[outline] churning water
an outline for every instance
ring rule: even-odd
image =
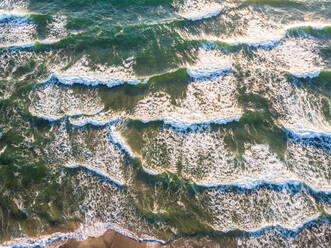
[[[331,2],[326,0],[68,0],[0,0],[0,242],[3,246],[16,247],[46,246],[56,240],[70,238],[83,239],[91,235],[99,235],[110,228],[137,239],[152,240],[161,244],[169,241],[179,247],[214,245],[229,247],[330,247],[331,175]]]

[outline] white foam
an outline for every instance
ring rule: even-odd
[[[104,85],[110,87],[114,87],[125,83],[133,85],[136,85],[140,83],[145,83],[149,80],[142,81],[138,80],[133,70],[134,61],[132,57],[123,62],[123,64],[118,66],[108,66],[98,65],[97,69],[93,70],[89,68],[89,64],[88,60],[86,56],[85,56],[71,67],[65,71],[54,72],[54,75],[61,83],[66,85],[81,84],[89,86]]]
[[[174,123],[180,123],[186,125],[190,125],[200,123],[230,121],[241,116],[242,110],[237,101],[235,79],[233,75],[228,75],[228,76],[212,78],[206,81],[201,81],[188,84],[185,98],[176,100],[176,104],[172,104],[171,97],[165,92],[152,93],[140,101],[138,103],[134,110],[134,114],[127,116],[132,119],[138,119],[148,121],[162,119]]]
[[[101,127],[111,125],[117,122],[121,119],[117,118],[108,120],[101,119],[99,120],[95,120],[92,116],[92,118],[88,116],[80,116],[75,118],[71,117],[69,119],[70,122],[73,126],[78,127],[83,127],[87,125],[89,125]]]
[[[245,8],[241,9],[233,8],[234,12],[228,11],[226,15],[240,15],[240,19],[238,19],[238,23],[234,23],[233,19],[225,17],[221,19],[224,23],[224,34],[217,35],[201,32],[199,34],[189,33],[180,29],[176,31],[184,38],[191,40],[202,40],[223,42],[233,46],[240,45],[245,45],[258,48],[269,49],[276,47],[278,44],[286,38],[288,31],[295,28],[301,28],[310,27],[317,30],[321,30],[330,27],[331,23],[326,20],[324,22],[311,20],[307,20],[303,22],[292,22],[284,24],[279,21],[279,18],[275,19],[266,18],[265,13],[259,13],[250,8]],[[227,26],[231,27],[235,26],[235,31],[231,28],[227,31]]]
[[[274,184],[303,183],[308,185],[315,190],[329,190],[329,183],[325,180],[319,182],[315,181],[322,176],[315,175],[310,179],[304,176],[306,169],[301,167],[302,171],[298,170],[292,171],[293,165],[279,159],[277,155],[271,151],[267,144],[245,145],[245,152],[242,156],[243,160],[238,160],[235,154],[228,150],[225,146],[223,140],[225,134],[217,132],[210,132],[208,125],[204,127],[200,125],[200,129],[189,126],[189,132],[181,126],[173,126],[174,129],[168,127],[144,130],[140,135],[144,142],[144,146],[135,153],[135,157],[139,157],[142,162],[144,171],[149,174],[154,175],[169,171],[174,173],[178,172],[177,164],[181,164],[181,176],[201,186],[212,187],[218,185],[235,185],[247,188],[252,188],[260,184],[267,183]],[[126,129],[118,130],[125,135]],[[130,149],[127,143],[122,145]],[[321,173],[325,173],[328,171],[321,169]]]
[[[77,166],[81,166],[91,171],[101,175],[120,185],[124,185],[126,183],[123,169],[124,163],[124,159],[121,152],[109,139],[110,131],[109,127],[93,130],[85,130],[75,129],[70,132],[66,129],[64,121],[59,127],[53,127],[54,139],[47,147],[47,154],[48,158],[54,165],[72,167]]]
[[[307,85],[310,82],[303,82],[292,77],[288,79],[285,75],[284,70],[307,72],[314,66],[314,60],[320,61],[317,48],[317,41],[312,39],[308,40],[297,38],[290,38],[280,43],[278,47],[268,51],[260,50],[254,51],[254,56],[246,57],[243,52],[238,53],[238,59],[244,72],[248,70],[249,74],[245,79],[244,83],[247,89],[247,93],[258,94],[268,100],[272,105],[272,110],[279,114],[276,123],[292,133],[294,140],[288,140],[287,147],[285,153],[285,162],[284,167],[290,170],[295,179],[303,182],[316,190],[330,191],[330,181],[328,178],[328,168],[325,166],[329,164],[330,158],[328,152],[330,148],[325,137],[330,137],[331,128],[322,111],[322,98],[327,99],[318,94]],[[279,173],[276,169],[273,175],[278,175]],[[289,48],[296,47],[293,51]],[[251,65],[259,65],[255,67]]]
[[[250,8],[241,8],[243,9],[234,8],[227,11],[227,16],[221,17],[224,29],[224,34],[214,35],[210,33],[201,32],[198,34],[185,32],[187,31],[178,30],[182,37],[186,39],[195,40],[220,41],[232,45],[236,45],[245,44],[250,46],[270,48],[276,45],[286,34],[286,30],[281,25],[278,20],[267,20],[263,14],[255,11]],[[228,17],[231,16],[241,16],[238,20]],[[233,25],[235,29],[233,30]]]
[[[29,96],[31,103],[29,110],[31,114],[37,116],[42,117],[49,120],[57,120],[63,118],[64,116],[87,115],[94,115],[102,111],[104,107],[102,101],[97,92],[93,90],[85,91],[81,95],[81,91],[70,88],[64,87],[54,84],[49,84],[42,87],[37,88],[31,92]]]
[[[16,46],[19,44],[25,44],[31,42],[37,33],[36,29],[36,25],[27,18],[19,15],[15,13],[2,13],[0,16],[0,47]]]
[[[56,120],[67,116],[76,117],[69,120],[76,126],[82,126],[87,124],[106,125],[116,119],[124,119],[128,118],[138,120],[145,122],[160,120],[175,126],[184,128],[190,126],[213,123],[224,124],[229,122],[238,120],[242,114],[242,110],[238,103],[236,88],[236,80],[233,74],[225,75],[218,75],[221,70],[218,63],[216,70],[203,74],[209,76],[204,78],[197,77],[194,83],[189,83],[187,87],[185,98],[176,100],[176,103],[173,102],[170,95],[162,91],[151,93],[138,102],[133,111],[113,110],[111,109],[106,112],[102,111],[103,105],[101,98],[97,95],[97,89],[86,89],[79,94],[75,94],[71,88],[63,88],[57,85],[51,84],[47,84],[43,87],[37,89],[30,94],[31,102],[30,111],[33,115]],[[212,56],[208,53],[207,57],[213,57],[216,61],[216,52],[211,52]],[[207,67],[207,62],[202,66]]]
[[[322,108],[322,95],[317,95],[303,87],[300,87],[300,85],[292,85],[284,80],[281,86],[277,90],[278,94],[283,96],[281,100],[273,103],[275,108],[277,112],[282,113],[281,117],[279,118],[279,122],[287,129],[301,135],[309,135],[324,134],[329,135],[331,132],[331,128],[330,124],[323,113]]]
[[[210,187],[220,184],[221,185],[238,185],[247,188],[251,188],[263,183],[264,182],[279,184],[282,184],[301,180],[295,174],[291,172],[283,162],[282,163],[275,154],[271,152],[268,145],[251,145],[253,146],[246,145],[243,157],[243,162],[239,163],[239,168],[235,168],[236,164],[234,163],[235,157],[225,156],[222,154],[222,150],[227,151],[223,145],[219,147],[213,152],[218,154],[212,155],[211,164],[206,164],[207,168],[204,168],[206,174],[204,178],[195,182],[199,185],[202,185]],[[195,152],[197,157],[194,159],[198,160],[203,150],[196,150]],[[187,164],[192,163],[197,164],[197,161],[188,161]],[[190,169],[194,172],[194,167]],[[216,136],[214,141],[216,143]]]
[[[313,185],[315,190],[331,191],[331,183],[329,177],[329,166],[331,159],[331,155],[330,136],[324,136],[324,134],[309,133],[303,135],[291,132],[291,137],[288,137],[288,141],[287,148],[285,154],[286,161],[288,165],[295,174],[309,185]]]
[[[0,5],[0,10],[3,9],[7,11],[16,12],[22,12],[26,11],[29,5],[29,1],[27,0],[1,0]]]
[[[4,146],[0,151],[0,156],[4,153],[7,147],[8,146]],[[1,136],[0,135],[0,137],[1,137]]]
[[[0,33],[3,35],[0,35],[0,48],[10,48],[12,49],[33,47],[37,43],[45,45],[49,45],[58,42],[62,38],[66,36],[66,21],[65,17],[61,16],[53,16],[51,22],[47,26],[48,31],[47,38],[40,40],[36,40],[35,36],[38,36],[37,25],[30,19],[28,15],[32,14],[25,11],[19,11],[15,10],[2,12],[0,9]]]
[[[303,77],[301,78],[310,77],[314,77],[318,76],[320,72],[323,68],[323,63],[316,49],[316,45],[314,41],[308,40],[293,39],[289,39],[281,43],[279,46],[272,50],[271,55],[272,56],[278,57],[274,59],[280,61],[284,64],[282,66],[284,70],[298,77]]]
[[[144,166],[142,166],[143,170],[148,174],[154,176],[161,174],[160,173],[155,171],[151,171],[153,170],[148,169]]]
[[[214,77],[220,76],[230,71],[232,66],[230,58],[227,56],[223,56],[220,52],[216,51],[208,50],[204,49],[200,49],[199,52],[198,57],[199,59],[197,63],[188,67],[187,72],[192,78],[199,79]]]
[[[178,6],[174,3],[175,7],[179,7],[178,15],[184,18],[189,20],[194,21],[210,18],[216,16],[218,16],[221,12],[224,6],[219,3],[211,2],[203,0],[186,0],[183,5]]]
[[[257,191],[253,191],[245,194],[225,192],[215,189],[210,190],[204,193],[204,200],[207,200],[206,205],[211,212],[213,217],[211,223],[215,230],[224,230],[239,229],[253,232],[267,226],[279,226],[290,229],[294,229],[306,222],[320,215],[323,208],[323,204],[317,201],[304,190],[293,194],[285,189],[279,192],[262,188]]]

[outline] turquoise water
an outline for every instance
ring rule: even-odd
[[[36,247],[71,237],[79,239],[100,235],[109,227],[133,238],[165,243],[170,242],[176,247],[204,246],[247,247],[328,247],[330,234],[331,120],[330,1],[254,0],[197,1],[191,0],[175,1],[55,0],[0,0],[0,243],[5,246]]]

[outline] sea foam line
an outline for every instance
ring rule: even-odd
[[[246,229],[235,228],[223,231],[222,232],[226,233],[237,232],[235,231],[245,232],[245,236],[250,237],[259,237],[269,232],[271,232],[275,230],[279,232],[283,238],[288,239],[289,239],[298,235],[302,231],[306,229],[308,229],[316,225],[321,224],[330,224],[330,219],[329,221],[330,215],[328,214],[318,214],[314,216],[305,221],[305,222],[294,227],[287,227],[277,224],[279,225],[270,225],[255,229],[251,229],[245,230]]]
[[[237,122],[241,119],[242,115],[238,115],[237,117],[223,118],[219,119],[215,119],[199,122],[191,122],[193,123],[185,122],[180,122],[170,118],[156,118],[149,120],[145,120],[137,118],[129,118],[132,120],[139,121],[145,124],[149,123],[150,122],[155,122],[159,121],[176,129],[188,129],[195,130],[199,129],[200,126],[208,126],[212,124],[223,125],[233,122]]]
[[[153,74],[146,78],[136,79],[132,80],[128,79],[114,78],[107,80],[86,76],[87,77],[82,77],[78,75],[60,75],[53,72],[50,77],[44,81],[34,87],[46,87],[53,84],[59,83],[63,85],[70,86],[77,84],[94,87],[103,85],[110,88],[126,84],[134,86],[142,84],[147,84],[153,77],[162,75],[164,74]],[[193,79],[202,81],[206,79],[214,78],[224,76],[232,71],[232,67],[228,64],[224,64],[224,67],[216,68],[215,70],[211,70],[207,71],[206,68],[187,68],[186,71],[189,77]],[[169,71],[165,74],[174,72],[180,69],[180,68]],[[47,42],[40,42],[43,44],[47,44]],[[32,42],[31,46],[35,45]],[[27,47],[30,45],[28,43]]]
[[[110,142],[114,144],[114,145],[118,145],[120,150],[124,151],[133,159],[137,157],[126,142],[121,136],[121,135],[116,132],[112,126],[112,129],[109,136]],[[155,172],[148,169],[144,166],[141,163],[141,167],[143,171],[149,175],[154,176],[155,176],[161,173],[159,173]]]
[[[127,84],[131,85],[146,84],[148,81],[148,79],[142,80],[144,81],[138,80],[134,80],[114,79],[107,80],[105,81],[94,78],[85,78],[78,76],[72,76],[68,77],[54,74],[51,76],[57,78],[60,83],[62,84],[71,86],[75,84],[79,84],[89,86],[94,86],[103,85],[109,87],[109,88],[114,87],[121,85]]]
[[[304,138],[309,139],[319,137],[323,137],[330,138],[331,140],[331,129],[330,132],[322,132],[311,130],[298,130],[287,128],[284,129],[288,132],[287,133],[295,137],[296,138],[302,139]]]
[[[230,66],[228,66],[224,68],[220,68],[214,71],[200,71],[202,70],[191,68],[193,69],[187,69],[187,73],[190,77],[194,79],[199,79],[197,80],[202,81],[205,79],[209,80],[209,79],[227,75],[229,73],[232,71],[232,67]]]
[[[138,118],[132,118],[129,116],[120,116],[114,119],[102,122],[98,122],[93,120],[85,120],[80,123],[70,123],[76,127],[83,127],[87,125],[100,126],[106,126],[115,124],[122,120],[130,120],[139,121],[145,124],[151,122],[155,122],[160,121],[167,125],[168,125],[176,129],[193,129],[193,130],[197,129],[201,126],[207,126],[212,124],[223,125],[236,121],[237,123],[243,115],[239,115],[235,117],[228,117],[217,119],[208,120],[199,122],[180,122],[171,118],[155,118],[147,120],[142,119]],[[62,119],[70,117],[72,118],[84,116],[89,117],[95,116],[101,112],[95,114],[89,115],[81,114],[70,116],[72,115],[64,115],[59,117],[55,117],[43,115],[39,115],[29,112],[34,116],[52,122],[60,121]]]
[[[111,129],[109,136],[109,139],[112,144],[117,145],[118,145],[120,149],[126,151],[129,155],[131,158],[135,158],[135,154],[134,154],[126,143],[124,139],[122,138],[120,134],[118,134],[114,128],[114,126],[112,126]]]
[[[244,237],[259,237],[265,234],[276,230],[281,234],[283,238],[289,239],[296,236],[301,232],[306,229],[310,228],[317,225],[330,224],[330,214],[319,214],[313,217],[302,223],[293,228],[284,227],[280,225],[275,225],[265,226],[261,228],[249,230],[242,229],[238,228],[234,228],[227,230],[220,231],[228,234],[240,232],[244,234]],[[21,248],[44,247],[57,241],[64,241],[70,239],[83,240],[91,236],[97,236],[92,233],[86,234],[85,235],[79,232],[83,229],[87,229],[89,228],[84,228],[82,224],[80,229],[74,232],[68,233],[62,233],[58,232],[50,235],[39,237],[41,238],[18,238],[2,244],[3,247]],[[139,242],[160,243],[158,244],[164,245],[168,244],[172,241],[166,241],[158,239],[150,238],[140,238],[130,231],[127,230],[117,224],[114,223],[112,224],[97,225],[101,227],[103,233],[107,230],[112,230],[119,233],[124,236],[128,237]]]
[[[141,238],[132,232],[126,229],[115,223],[94,223],[93,226],[86,226],[82,223],[80,228],[74,232],[66,233],[57,232],[49,235],[44,235],[39,238],[19,238],[3,243],[0,247],[21,248],[46,247],[44,246],[49,245],[57,241],[65,241],[71,239],[75,239],[79,241],[85,240],[89,237],[95,237],[100,236],[100,231],[104,233],[108,230],[114,231],[124,236],[139,242],[158,243],[162,245],[166,245],[170,241],[164,241],[159,239],[149,238]],[[97,228],[98,230],[98,234],[93,231]]]
[[[77,128],[84,127],[89,125],[99,127],[111,126],[121,121],[121,117],[109,120],[108,120],[101,122],[94,121],[92,120],[86,119],[83,121],[75,123],[70,120],[70,122],[72,126]],[[71,116],[67,116],[70,117],[93,116],[97,115],[98,113],[94,114],[96,115],[87,115]]]
[[[319,76],[321,72],[319,69],[318,71],[312,72],[303,73],[299,74],[293,74],[292,72],[292,75],[298,78],[315,78]]]
[[[286,129],[288,140],[303,146],[308,146],[314,148],[318,150],[321,150],[326,153],[331,154],[331,133],[319,132],[308,130],[299,130],[299,131],[291,129]]]
[[[216,10],[215,10],[211,12],[207,13],[204,15],[189,17],[187,17],[180,15],[181,16],[188,20],[195,21],[206,19],[217,16],[222,12],[223,8],[221,8]]]
[[[2,21],[3,22],[11,27],[22,27],[32,24],[34,24],[28,20],[25,16],[16,14],[3,12],[4,13],[0,13],[0,25]],[[4,22],[7,21],[9,22]]]
[[[331,203],[331,191],[317,190],[307,184],[303,181],[297,180],[288,180],[282,183],[264,180],[250,180],[250,184],[245,184],[238,182],[239,183],[221,184],[212,184],[194,183],[193,186],[196,185],[200,187],[204,188],[208,190],[214,189],[219,190],[223,192],[247,193],[247,191],[254,191],[258,190],[263,187],[269,188],[280,191],[284,189],[291,194],[295,194],[305,189],[317,200],[324,203]]]
[[[112,178],[108,175],[102,172],[95,169],[93,169],[86,165],[78,164],[74,164],[70,165],[64,165],[65,168],[75,169],[78,168],[83,168],[87,170],[87,171],[97,175],[101,177],[107,181],[113,182],[114,183],[121,187],[125,185],[125,184],[119,181]]]
[[[311,22],[307,23],[297,23],[289,25],[284,26],[284,30],[281,32],[283,33],[278,36],[280,37],[271,38],[264,41],[257,42],[251,41],[247,38],[246,37],[228,38],[221,39],[218,37],[209,36],[202,39],[207,40],[210,42],[218,42],[226,44],[233,47],[238,46],[245,46],[252,47],[258,49],[262,49],[269,50],[274,48],[278,46],[288,35],[291,30],[301,28],[308,28],[310,27],[315,30],[323,30],[323,29],[331,27],[331,23],[316,23]],[[191,40],[201,40],[201,39],[197,39],[191,36]]]
[[[18,49],[29,48],[33,47],[37,44],[45,45],[49,45],[54,44],[60,41],[58,38],[58,40],[52,39],[47,39],[45,40],[38,40],[31,42],[24,43],[6,44],[0,44],[0,48],[9,49]]]

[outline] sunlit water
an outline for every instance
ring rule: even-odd
[[[24,247],[46,246],[54,241],[73,237],[80,240],[92,235],[97,236],[110,228],[133,238],[164,243],[170,241],[176,246],[195,244],[199,247],[208,244],[234,247],[329,247],[330,226],[331,154],[331,63],[330,59],[331,1],[259,0],[218,1],[214,0],[161,0],[157,1],[75,0],[66,1],[0,0],[0,240],[3,246]]]

